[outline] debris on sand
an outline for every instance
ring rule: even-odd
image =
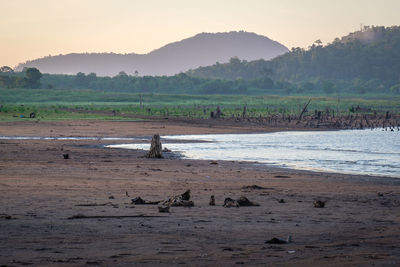
[[[69,154],[63,154],[63,158],[65,159],[69,159]]]
[[[225,198],[223,206],[224,207],[228,208],[233,207],[248,206],[246,207],[253,206],[260,206],[259,204],[251,201],[246,197],[245,196],[241,196],[239,199],[235,200],[231,198]]]
[[[278,203],[285,203],[285,200],[283,199],[278,199]]]
[[[164,202],[163,204],[167,206],[177,206],[190,207],[194,206],[194,202],[190,200],[190,190],[188,190],[183,193],[183,194],[175,196],[172,197],[165,201]]]
[[[173,151],[165,147],[162,151],[163,152],[171,152]]]
[[[229,198],[225,198],[223,206],[224,207],[226,208],[237,207],[238,209],[239,205],[236,201],[236,200],[233,199],[228,197]]]
[[[210,205],[211,206],[215,206],[215,198],[213,194],[210,198],[209,206]]]
[[[76,219],[113,219],[132,218],[153,218],[166,217],[164,216],[146,215],[140,214],[142,215],[122,215],[118,216],[108,215],[100,215],[90,216],[81,214],[77,214],[72,216],[67,218],[67,219],[71,220]]]
[[[16,218],[10,215],[6,214],[2,215],[0,215],[0,219],[11,220],[17,219]]]
[[[210,164],[213,165],[218,165],[218,162],[216,161],[211,161]]]
[[[144,200],[139,196],[140,197],[133,198],[131,201],[132,204],[139,205],[156,205],[160,203],[162,201],[148,201]]]
[[[265,243],[270,244],[287,244],[288,242],[284,240],[277,238],[275,238],[275,237],[267,241],[265,241]]]
[[[139,205],[145,204],[145,202],[141,197],[137,197],[131,200],[131,202],[132,204]]]
[[[284,175],[276,175],[273,177],[278,178],[292,178],[290,176]]]
[[[247,190],[257,190],[270,189],[268,188],[263,187],[256,185],[249,185],[247,186],[243,186],[242,189]]]
[[[160,135],[158,134],[156,134],[152,137],[150,149],[146,156],[148,158],[163,158],[162,151],[162,145],[160,139]]]
[[[117,208],[118,208],[118,205],[116,204],[111,203],[113,202],[109,202],[105,203],[96,203],[80,204],[76,204],[75,206],[89,207],[104,206],[111,206]]]
[[[166,207],[159,206],[158,209],[160,213],[169,213],[169,211],[170,207],[168,206],[164,206]]]
[[[315,208],[324,208],[326,203],[326,201],[319,200],[315,200],[317,201],[313,201],[315,202],[313,203]]]
[[[260,206],[259,204],[251,201],[246,197],[245,196],[241,196],[237,201],[238,205],[241,206]]]

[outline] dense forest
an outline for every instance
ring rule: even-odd
[[[238,58],[233,58],[226,64],[217,63],[209,67],[203,67],[173,76],[149,76],[129,75],[122,71],[114,77],[99,77],[94,73],[85,74],[80,72],[75,75],[42,74],[37,68],[26,68],[20,72],[15,72],[10,68],[5,66],[0,69],[0,88],[38,88],[71,89],[90,89],[106,91],[125,92],[191,94],[301,94],[305,93],[316,94],[354,93],[361,94],[369,93],[400,94],[400,27],[366,27],[361,31],[355,32],[324,46],[318,39],[309,49],[294,48],[289,52],[272,60],[243,61]]]
[[[360,93],[371,92],[387,92],[400,93],[400,27],[371,27],[365,26],[363,30],[352,33],[340,39],[336,38],[332,43],[324,46],[319,39],[307,49],[294,48],[289,52],[270,61],[261,60],[248,62],[233,58],[228,64],[217,64],[188,71],[187,74],[191,76],[206,78],[234,80],[239,79],[249,80],[262,79],[267,77],[275,81],[275,87],[291,91],[309,91],[318,88],[326,92],[351,91]]]

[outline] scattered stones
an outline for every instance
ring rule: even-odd
[[[63,158],[65,159],[69,159],[69,154],[63,154]]]
[[[210,205],[211,206],[215,206],[215,198],[213,194],[210,198],[209,206]]]
[[[108,197],[110,198],[108,199],[114,199],[116,198],[112,195]]]
[[[278,203],[285,203],[285,200],[283,199],[278,199]]]
[[[314,200],[314,204],[313,202],[315,208],[324,208],[326,203],[326,201],[316,200],[315,202]]]

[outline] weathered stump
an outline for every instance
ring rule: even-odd
[[[162,151],[162,145],[161,143],[159,134],[155,134],[152,139],[151,142],[151,146],[149,151],[146,156],[148,158],[163,158]]]

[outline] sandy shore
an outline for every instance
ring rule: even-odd
[[[381,265],[394,266],[400,264],[400,180],[391,178],[308,172],[271,168],[249,163],[219,161],[215,162],[174,159],[147,159],[142,157],[145,152],[116,149],[105,149],[98,145],[110,142],[80,141],[0,140],[0,265],[80,266],[84,265],[123,266],[142,265],[155,266],[213,266],[252,265],[357,266]],[[73,121],[69,122],[34,122],[0,123],[0,136],[107,136],[120,137],[149,136],[153,134],[180,134],[244,132],[278,130],[236,125],[195,125],[174,121],[138,122]],[[131,205],[131,199],[140,195],[144,200],[161,200],[183,192],[190,188],[195,206],[191,208],[171,207],[171,213],[159,213],[156,205]],[[258,207],[223,208],[222,204],[226,197],[237,198],[243,195],[260,204]],[[289,235],[293,242],[286,244],[269,244],[265,242],[275,237],[286,240]],[[325,208],[314,208],[314,200],[327,201]],[[79,214],[98,218],[68,219]],[[215,196],[216,206],[208,206],[211,194]],[[244,188],[255,184],[263,189]],[[62,158],[68,152],[70,159]]]

